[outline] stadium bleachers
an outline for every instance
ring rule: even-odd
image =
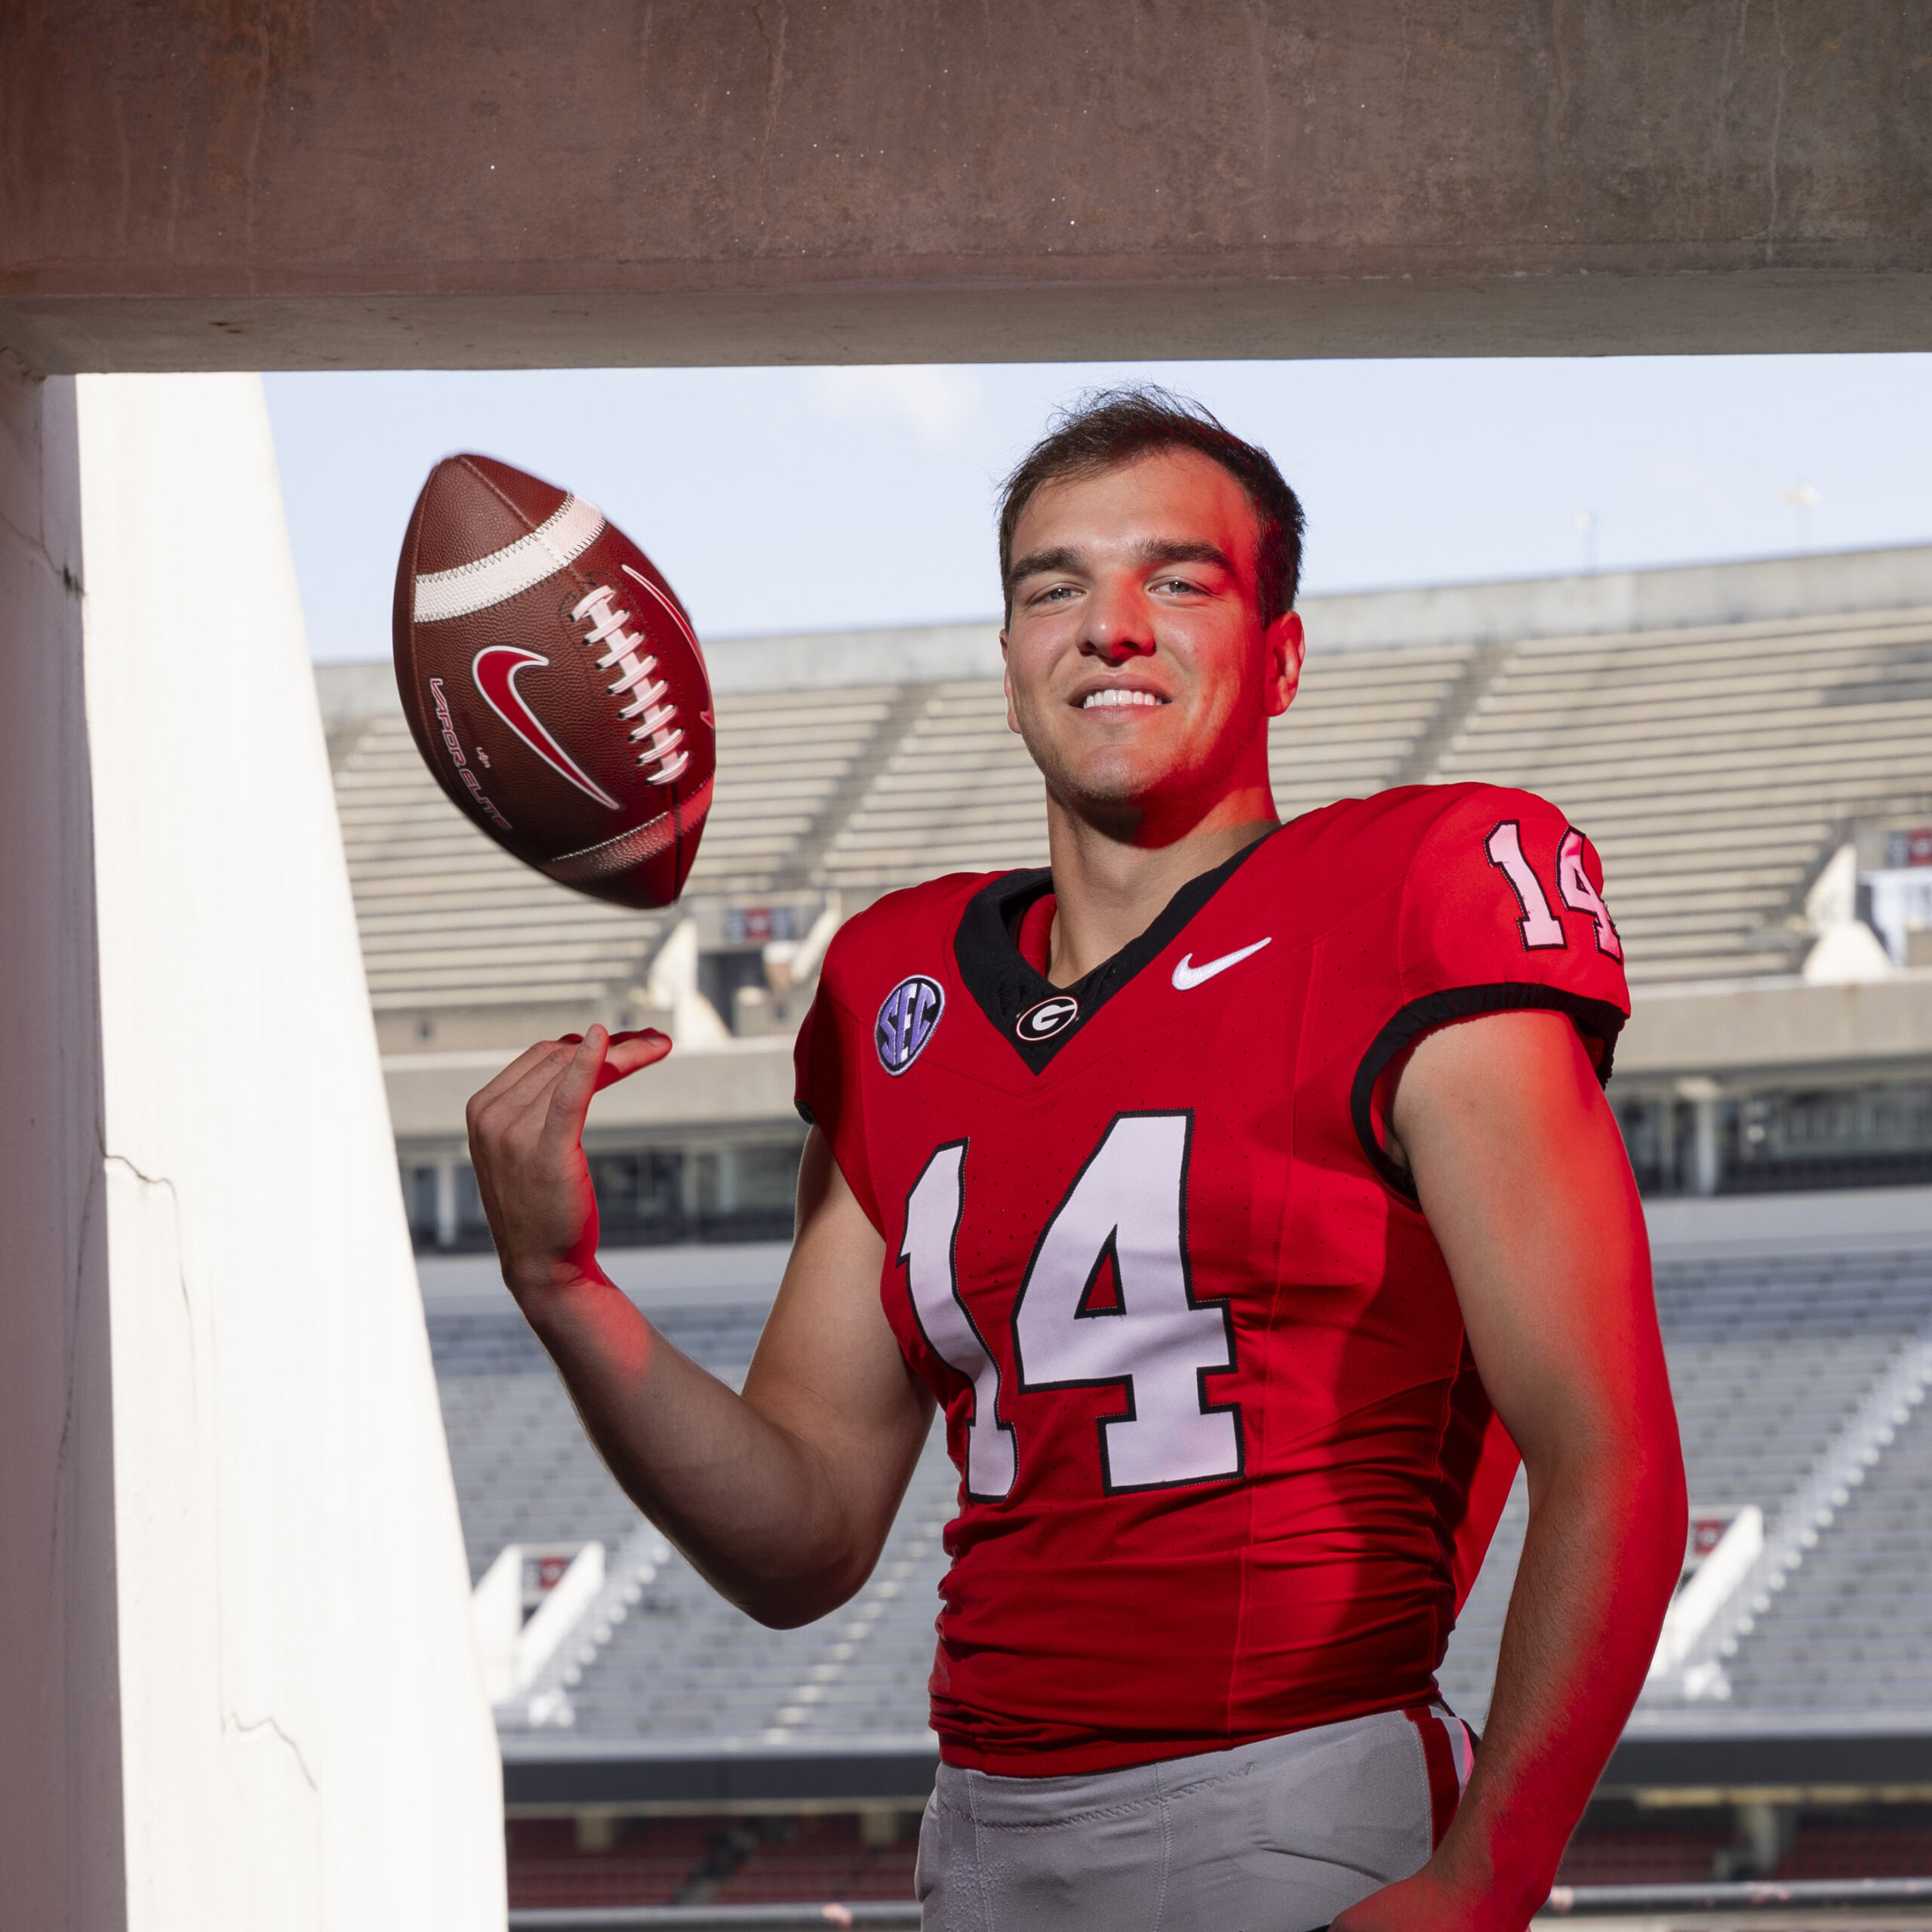
[[[1603,855],[1633,983],[1792,972],[1811,941],[1799,918],[1804,891],[1856,817],[1931,806],[1932,608],[1441,643],[1417,635],[1393,645],[1324,648],[1321,605],[1309,604],[1310,653],[1300,697],[1274,731],[1270,769],[1284,816],[1398,783],[1482,779],[1544,791],[1593,837]],[[687,905],[837,890],[848,913],[878,893],[945,872],[1044,863],[1041,781],[1006,722],[998,680],[980,678],[803,691],[720,690],[718,792]],[[379,1015],[560,1001],[608,1002],[638,984],[669,922],[597,904],[527,872],[470,828],[430,781],[381,682],[355,666],[363,711],[331,731],[337,793],[372,991]]]
[[[385,1014],[598,1002],[611,986],[629,984],[640,975],[665,925],[661,918],[638,915],[560,888],[521,864],[474,829],[446,799],[424,766],[398,710],[387,708],[331,736],[336,792],[372,1001],[380,1024]]]
[[[579,1637],[567,1681],[570,1735],[589,1744],[734,1753],[805,1746],[872,1748],[923,1740],[943,1525],[954,1507],[957,1479],[934,1430],[876,1574],[852,1603],[816,1626],[771,1632],[721,1602],[681,1560],[658,1545],[654,1575],[619,1622]],[[1932,1257],[1920,1248],[1665,1257],[1657,1266],[1658,1296],[1696,1504],[1711,1509],[1756,1502],[1770,1519],[1899,1352],[1932,1321]],[[1916,1410],[1791,1581],[1726,1660],[1731,1695],[1721,1707],[1647,1695],[1638,1713],[1690,1724],[1932,1713],[1932,1653],[1922,1602],[1926,1554],[1932,1547],[1932,1433]],[[636,1515],[594,1455],[546,1357],[514,1312],[436,1314],[430,1331],[473,1576],[479,1577],[504,1543],[601,1540],[614,1551],[639,1527]],[[718,1900],[906,1896],[912,1847],[865,1847],[820,1820],[802,1839],[748,1838],[678,1844],[687,1885],[718,1872]],[[1708,1878],[1728,1829],[1695,1816],[1580,1838],[1564,1875],[1574,1883]],[[1520,1483],[1441,1672],[1445,1696],[1481,1726],[1524,1522]],[[618,1891],[637,1903],[668,1873],[629,1842],[588,1860],[601,1891],[571,1890],[582,1856],[557,1838],[547,1854],[531,1849],[519,1897],[589,1903]],[[734,1383],[747,1367],[763,1309],[749,1301],[653,1312],[676,1344]],[[1877,1853],[1833,1829],[1806,1832],[1790,1854],[1807,1872],[1829,1876]],[[1898,1865],[1932,1851],[1926,1826],[1879,1820],[1865,1833]],[[508,1736],[528,1723],[512,1709],[500,1714]]]
[[[1924,796],[1932,781],[1924,752],[1932,728],[1932,693],[1923,671],[1932,649],[1932,611],[1916,610],[1877,620],[1808,618],[1587,638],[1531,639],[1515,646],[1429,774],[1434,779],[1497,778],[1552,795],[1598,844],[1635,980],[1722,978],[1790,970],[1804,935],[1789,925],[1819,864],[1842,839],[1847,820]]]
[[[627,1614],[574,1669],[569,1697],[574,1735],[732,1749],[921,1739],[943,1555],[938,1539],[955,1506],[956,1477],[934,1430],[875,1576],[854,1602],[818,1626],[770,1632],[721,1602],[680,1558],[666,1552]],[[1771,1518],[1893,1359],[1932,1318],[1932,1257],[1917,1250],[1662,1261],[1657,1284],[1694,1505],[1710,1509],[1755,1503]],[[1732,1714],[1932,1709],[1932,1657],[1922,1604],[1923,1555],[1932,1545],[1932,1432],[1917,1412],[1727,1664]],[[601,1540],[614,1551],[638,1521],[591,1448],[552,1370],[520,1317],[432,1316],[431,1336],[474,1580],[508,1543]],[[1481,1727],[1521,1540],[1524,1508],[1520,1482],[1450,1648],[1441,1680],[1449,1701]],[[729,1381],[741,1380],[763,1316],[759,1306],[663,1311],[654,1317],[676,1344]]]
[[[1816,937],[1801,915],[1810,881],[1858,825],[1932,810],[1932,594],[1883,610],[1506,631],[1414,625],[1392,642],[1355,617],[1328,648],[1318,604],[1302,697],[1273,733],[1270,769],[1284,815],[1392,783],[1483,777],[1544,791],[1598,843],[1635,983],[1767,980],[1795,974]],[[611,1579],[534,1692],[499,1707],[506,1749],[736,1761],[765,1754],[930,1752],[924,1690],[956,1478],[934,1432],[877,1571],[851,1604],[803,1630],[769,1632],[724,1604],[634,1511],[595,1457],[546,1358],[510,1306],[429,1299],[430,1335],[474,1581],[507,1546],[604,1545]],[[684,909],[744,951],[745,909],[789,900],[794,923],[940,872],[1044,863],[1041,783],[1005,719],[998,681],[926,655],[903,678],[861,651],[870,679],[795,691],[722,685],[718,800]],[[435,789],[392,706],[328,705],[339,804],[374,999],[392,1056],[426,1017],[471,1044],[517,1044],[536,1011],[614,1005],[645,982],[672,919],[619,912],[550,886],[474,833]],[[1932,1319],[1932,1251],[1890,1237],[1778,1244],[1767,1238],[1664,1247],[1656,1281],[1695,1509],[1721,1516],[1755,1503],[1770,1527]],[[1932,1733],[1932,1647],[1922,1580],[1932,1564],[1932,1401],[1905,1406],[1789,1572],[1728,1637],[1718,1675],[1694,1697],[1681,1674],[1646,1690],[1632,1734],[1673,1739],[1903,1725]],[[912,1882],[909,1814],[884,1834],[856,1814],[749,1815],[617,1818],[588,1836],[568,1818],[518,1817],[511,1847],[513,1894],[521,1906],[906,1897]],[[1689,1880],[1777,1869],[1789,1877],[1932,1869],[1932,1812],[1903,1786],[1816,1815],[1786,1798],[1770,1838],[1718,1810],[1654,1810],[1619,1796],[1565,1860],[1566,1882]],[[1524,1531],[1520,1481],[1444,1663],[1444,1695],[1481,1725]],[[751,1359],[763,1304],[705,1292],[651,1309],[676,1344],[735,1385]],[[1680,1110],[1702,1103],[1669,1069],[1649,1077]]]
[[[1810,1255],[1772,1253],[1660,1260],[1655,1281],[1694,1510],[1724,1510],[1754,1503],[1771,1519],[1892,1361],[1932,1319],[1932,1254],[1907,1249]],[[1917,1414],[1804,1565],[1727,1661],[1730,1710],[1758,1715],[1884,1708],[1887,1700],[1932,1712],[1932,1675],[1923,1607],[1907,1581],[1912,1562],[1923,1563],[1929,1521],[1916,1541],[1887,1539],[1898,1509],[1912,1510],[1927,1457]],[[1440,1678],[1447,1700],[1481,1727],[1527,1515],[1520,1477],[1454,1636]],[[1857,1663],[1814,1641],[1818,1625],[1835,1620],[1872,1659],[1872,1681],[1855,1691]],[[1893,1518],[1872,1513],[1881,1494],[1893,1498]]]

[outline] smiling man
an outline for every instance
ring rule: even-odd
[[[1268,724],[1293,700],[1301,667],[1299,505],[1266,454],[1158,391],[1097,397],[1069,413],[1008,479],[1000,518],[1009,716],[1045,777],[1051,869],[944,878],[879,901],[834,942],[797,1057],[808,1138],[792,1260],[741,1397],[677,1354],[602,1275],[580,1131],[592,1092],[662,1055],[661,1036],[540,1044],[472,1102],[472,1147],[509,1284],[556,1360],[601,1450],[637,1503],[734,1602],[773,1625],[801,1623],[847,1600],[872,1569],[937,1403],[961,1479],[931,1693],[942,1760],[919,1852],[926,1924],[943,1930],[1519,1927],[1534,1910],[1642,1681],[1684,1545],[1682,1468],[1651,1298],[1642,1217],[1601,1084],[1626,1007],[1620,944],[1587,841],[1541,799],[1487,786],[1409,787],[1278,823],[1268,782]],[[1434,1673],[1521,1457],[1529,1477],[1529,1524],[1481,1746],[1437,1697]]]

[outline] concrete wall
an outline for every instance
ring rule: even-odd
[[[0,1277],[0,1918],[14,1925],[120,1932],[125,1919],[113,1472],[98,998],[95,970],[89,769],[82,691],[81,525],[74,383],[34,383],[0,354],[0,1223],[6,1244]]]
[[[1932,72],[1925,10],[1892,0],[1783,0],[1757,6],[1536,0],[847,0],[586,1],[565,11],[508,0],[308,0],[156,7],[146,0],[15,0],[0,13],[0,337],[44,368],[940,360],[1101,356],[1493,353],[1924,346],[1932,334]]]
[[[0,1337],[0,1921],[24,1927],[192,1932],[500,1927],[505,1913],[498,1762],[469,1626],[467,1580],[260,383],[248,377],[94,377],[39,385],[0,376],[0,1222],[8,1234]]]

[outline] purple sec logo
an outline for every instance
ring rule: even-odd
[[[912,975],[901,981],[888,997],[879,1011],[875,1028],[875,1044],[881,1064],[890,1075],[899,1075],[909,1067],[931,1038],[943,1014],[944,991],[935,980],[922,975]]]

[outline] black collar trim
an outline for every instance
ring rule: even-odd
[[[1112,995],[1132,981],[1171,941],[1245,861],[1274,835],[1271,832],[1181,887],[1146,931],[1080,980],[1065,988],[1056,987],[1020,954],[1014,935],[1026,909],[1053,888],[1050,869],[1019,870],[997,878],[969,900],[955,934],[955,955],[963,982],[992,1025],[1034,1074],[1043,1073],[1060,1051],[1078,1034]],[[1028,1038],[1016,1030],[1017,1023],[1050,1001],[1043,1023],[1051,1026],[1069,998],[1078,1003],[1076,1013],[1047,1037]]]

